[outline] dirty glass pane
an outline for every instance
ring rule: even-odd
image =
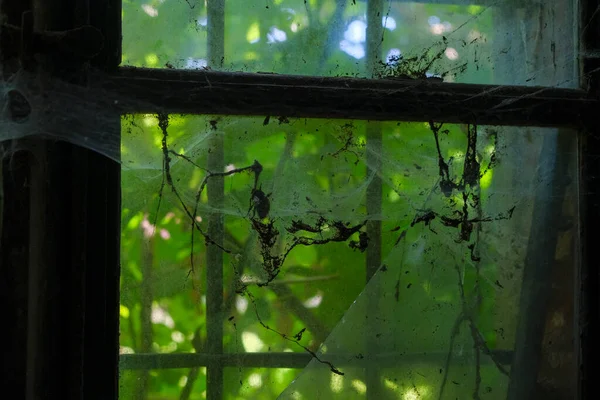
[[[572,398],[575,392],[574,325],[574,280],[578,228],[577,223],[576,134],[569,130],[462,125],[264,117],[133,115],[122,119],[123,206],[122,223],[121,325],[122,371],[126,374],[141,353],[160,361],[165,368],[182,368],[175,355],[195,352],[223,361],[225,385],[223,399],[243,398],[253,390],[265,398],[342,399],[367,398],[367,392],[378,399],[458,399],[470,398],[495,399]],[[250,366],[256,352],[275,359],[293,352],[311,362],[291,371]],[[223,305],[214,325],[207,324],[211,292],[222,283]],[[207,247],[222,249],[223,265],[212,265],[207,262]],[[222,354],[210,350],[208,335],[222,330]],[[161,398],[182,398],[179,380],[163,392]],[[121,380],[121,390],[145,390],[143,381]],[[209,220],[223,219],[224,232],[211,237]],[[223,283],[206,280],[210,268],[223,268]],[[210,191],[221,180],[224,197],[219,201]],[[367,272],[371,267],[377,271],[367,283]],[[142,367],[148,358],[138,358],[135,364]]]
[[[123,65],[140,66],[153,68],[218,69],[229,71],[262,72],[326,76],[359,76],[423,78],[427,76],[441,77],[448,82],[541,85],[576,87],[578,83],[574,76],[577,69],[577,11],[574,0],[531,1],[501,0],[437,0],[416,2],[393,0],[374,1],[370,9],[366,0],[164,0],[151,0],[146,2],[123,0]],[[216,43],[222,43],[223,65],[208,62],[208,37]],[[210,27],[209,20],[219,21],[219,13],[224,13],[224,31]],[[216,5],[210,14],[206,6],[211,3]]]
[[[129,370],[121,371],[119,378],[119,399],[150,399],[154,400],[163,399],[179,399],[200,400],[206,398],[206,368],[195,368],[193,369],[151,369]]]
[[[226,368],[224,382],[224,398],[231,399],[244,399],[267,400],[275,399],[280,394],[282,389],[286,387],[297,377],[301,370],[288,368],[269,369],[265,368]]]

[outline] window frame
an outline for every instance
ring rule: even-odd
[[[600,355],[594,339],[600,335],[599,276],[593,265],[595,244],[593,228],[600,220],[600,142],[594,114],[598,108],[600,59],[592,54],[600,50],[599,0],[580,0],[582,35],[582,75],[588,78],[585,89],[570,89],[442,83],[425,81],[392,81],[209,71],[160,70],[120,67],[121,0],[31,0],[27,2],[4,0],[2,8],[10,23],[21,28],[20,47],[11,42],[1,45],[5,59],[17,57],[29,68],[42,68],[60,78],[73,79],[48,69],[53,66],[84,64],[80,59],[58,60],[54,49],[44,50],[36,46],[43,31],[36,23],[45,19],[48,30],[70,29],[87,24],[98,28],[104,36],[104,48],[91,62],[98,72],[85,73],[86,83],[120,100],[114,107],[116,127],[120,122],[120,115],[136,112],[155,113],[176,113],[345,118],[381,120],[436,121],[500,125],[570,127],[579,129],[581,256],[578,299],[579,399],[596,399],[599,393],[593,375],[595,361]],[[16,378],[8,386],[29,399],[61,393],[67,388],[69,399],[116,399],[118,395],[118,365],[120,194],[120,165],[98,154],[66,143],[51,144],[32,137],[26,141],[36,152],[18,153],[10,160],[3,159],[4,172],[12,168],[13,175],[5,183],[5,209],[11,212],[2,229],[2,250],[26,248],[30,251],[2,252],[0,275],[13,285],[5,296],[6,305],[27,311],[26,321],[17,311],[10,315],[16,329],[9,336],[11,363],[3,363],[3,376]],[[211,65],[218,65],[223,56],[218,43],[209,46]],[[205,362],[221,373],[215,375],[215,384],[222,386],[222,363],[206,358]],[[212,29],[222,29],[223,20],[218,16],[218,6],[223,0],[209,1],[217,8]],[[61,6],[77,10],[73,18],[56,15]],[[31,56],[42,51],[51,61],[39,65]],[[290,357],[289,363],[304,363],[311,356],[301,354]],[[186,355],[190,366],[197,366],[204,355]],[[501,110],[507,99],[511,99],[513,112],[508,114]],[[276,365],[272,360],[253,356],[257,364]],[[52,296],[40,288],[44,281],[48,282]],[[207,398],[220,399],[218,391],[210,391]],[[37,156],[46,163],[42,168],[35,160]],[[213,261],[218,262],[219,254],[212,254]],[[17,265],[29,265],[26,272]],[[237,364],[237,355],[228,355]],[[140,101],[146,104],[145,110],[139,107]],[[157,98],[156,93],[169,94]],[[56,331],[65,335],[49,335]]]

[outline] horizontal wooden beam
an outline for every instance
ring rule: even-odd
[[[282,352],[280,353],[256,353],[211,355],[203,353],[186,353],[152,354],[148,353],[140,354],[122,354],[120,357],[119,368],[122,370],[147,370],[156,369],[189,368],[205,366],[214,361],[219,360],[224,367],[273,368],[304,368],[310,361],[312,357],[309,353],[302,353]]]
[[[260,73],[233,73],[199,70],[148,69],[125,67],[110,75],[97,76],[91,80],[108,100],[122,113],[152,113],[217,114],[327,118],[337,118],[402,121],[434,121],[452,123],[475,123],[481,125],[554,126],[580,128],[589,124],[600,108],[600,102],[582,90],[545,87],[509,86],[445,83],[435,80],[390,79],[372,80],[356,78],[295,76]]]
[[[210,362],[217,360],[225,367],[258,368],[303,368],[314,358],[307,352],[269,352],[267,353],[228,353],[222,354],[190,353],[171,353],[163,354],[147,353],[125,354],[120,355],[119,369],[124,370],[187,368],[206,366]],[[408,365],[416,363],[426,363],[430,364],[443,362],[447,358],[447,353],[439,352],[426,352],[428,353],[402,354],[393,353],[377,356],[375,362],[382,367],[392,367],[402,365]],[[328,361],[341,368],[350,366],[355,367],[360,364],[368,362],[368,357],[354,354],[348,355],[329,354],[321,356],[323,360]],[[512,358],[512,351],[500,350],[495,350],[491,352],[498,363],[504,365],[510,365]],[[492,363],[491,357],[483,357],[482,363]]]

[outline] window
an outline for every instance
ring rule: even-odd
[[[69,392],[72,397],[137,399],[328,398],[595,398],[596,388],[589,378],[597,352],[598,297],[590,228],[598,219],[594,111],[597,107],[597,3],[560,0],[547,3],[524,2],[297,1],[185,0],[22,3],[4,0],[1,36],[3,68],[2,272],[10,332],[4,374],[20,397],[31,398]],[[59,6],[72,7],[73,13],[58,12]]]

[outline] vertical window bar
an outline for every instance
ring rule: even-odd
[[[367,234],[370,240],[367,248],[366,261],[366,282],[368,283],[379,267],[381,263],[381,212],[382,181],[378,174],[381,168],[382,136],[380,122],[370,122],[367,126],[367,142],[366,146],[367,154],[367,180],[373,176],[367,189],[367,214],[371,219],[367,224]],[[381,58],[381,47],[383,31],[382,18],[383,0],[369,0],[367,6],[367,19],[366,74],[368,78],[374,78],[376,67]],[[378,345],[372,341],[372,335],[367,332],[367,345],[368,361],[366,371],[367,393],[367,399],[374,399],[381,398],[379,379],[379,370],[375,365],[374,359],[378,351]],[[376,296],[371,296],[366,318],[369,324],[373,324],[377,321],[368,319],[375,314],[377,309]]]
[[[222,318],[223,294],[223,255],[222,250],[213,244],[207,243],[206,257],[207,273],[207,314],[206,318],[207,334],[207,351],[213,355],[220,355],[223,351],[223,322]],[[208,52],[208,65],[213,69],[222,69],[224,60],[224,17],[225,9],[224,0],[208,0],[207,4]],[[207,366],[207,400],[221,400],[223,392],[223,368],[220,358],[216,357]],[[223,172],[224,165],[223,135],[215,130],[212,135],[210,150],[208,157],[208,170]],[[207,187],[208,203],[212,210],[222,210],[224,195],[224,177],[214,177],[209,180]],[[212,241],[223,244],[224,215],[218,211],[209,216],[208,234]]]
[[[518,321],[515,340],[515,348],[511,368],[507,399],[523,399],[538,398],[540,394],[537,385],[542,358],[542,342],[545,333],[548,305],[552,291],[553,270],[560,267],[554,262],[559,233],[558,224],[547,224],[554,219],[559,220],[563,218],[563,207],[568,183],[565,174],[568,169],[568,150],[572,142],[568,132],[557,131],[544,138],[539,165],[552,165],[551,184],[537,190],[532,213],[532,226],[530,230],[521,288]]]
[[[598,244],[595,232],[600,224],[600,159],[600,129],[594,124],[587,127],[580,140],[580,217],[582,256],[578,280],[579,297],[578,302],[578,331],[576,335],[579,352],[578,357],[579,374],[578,399],[598,399],[598,387],[596,369],[599,353],[598,338],[600,334],[600,306],[599,293],[600,281],[596,251]],[[585,78],[584,87],[596,98],[600,97],[600,59],[597,55],[600,50],[600,0],[582,0],[580,4],[581,20],[580,25],[581,51],[582,57],[581,70]]]
[[[66,142],[52,142],[39,138],[31,138],[25,142],[30,146],[34,161],[31,165],[29,237],[27,355],[26,399],[52,397],[62,389],[62,395],[68,398],[81,398],[83,381],[80,372],[84,341],[84,279],[87,266],[86,252],[88,237],[85,231],[87,212],[84,206],[87,199],[87,152]],[[32,12],[23,13],[22,32],[29,34],[69,29],[75,27],[76,15],[60,13],[64,2],[60,0],[49,1],[35,0],[32,4]],[[61,59],[55,52],[40,55],[30,67],[38,73],[41,82],[57,78],[79,84],[84,81],[83,75],[71,74],[80,67],[75,59]]]
[[[86,208],[97,212],[87,212],[96,219],[87,227],[94,234],[88,242],[89,264],[86,275],[85,304],[86,315],[96,315],[96,318],[85,318],[84,335],[85,342],[83,364],[83,399],[116,399],[118,395],[119,325],[120,283],[121,194],[121,164],[91,151],[90,156],[90,191]],[[87,22],[101,31],[104,39],[102,50],[90,63],[96,68],[105,71],[115,70],[121,61],[122,0],[80,0],[80,7],[87,15]],[[120,132],[121,122],[120,114],[116,111],[110,118],[109,125],[112,132]],[[96,224],[103,225],[103,229],[97,229]]]
[[[514,352],[511,367],[507,399],[525,399],[543,396],[543,392],[551,387],[554,392],[568,391],[573,376],[565,376],[562,385],[556,386],[545,382],[546,352],[543,343],[548,334],[547,321],[555,311],[551,297],[557,288],[553,289],[554,281],[562,266],[556,253],[557,244],[564,236],[557,224],[546,224],[553,220],[562,221],[568,218],[568,211],[564,203],[569,201],[568,195],[569,183],[566,173],[569,169],[569,155],[574,151],[572,137],[568,130],[554,129],[544,134],[542,139],[534,142],[540,146],[539,156],[527,155],[531,159],[536,156],[537,174],[550,177],[550,184],[538,189],[534,198],[531,212],[533,222],[530,227],[521,225],[517,230],[528,235],[528,239],[521,285],[514,339]],[[540,49],[553,47],[558,52],[569,51],[569,46],[573,37],[566,34],[560,35],[549,29],[541,31],[534,25],[520,28],[525,38],[534,38],[539,50],[529,56],[523,48],[513,48],[515,56],[512,70],[504,78],[508,83],[523,81],[535,71],[545,71],[536,77],[536,84],[551,86],[559,82],[570,82],[575,71],[574,66],[567,68],[558,68],[547,64],[548,54]],[[527,12],[538,16],[540,25],[553,24],[567,27],[573,23],[573,11],[568,0],[561,4],[561,16],[553,14],[555,6],[550,6],[545,3],[528,5]],[[500,23],[504,26],[518,20],[519,13],[506,4],[500,9],[504,20]],[[560,367],[554,367],[558,371],[568,369],[568,362],[564,361]],[[516,152],[528,144],[521,142],[511,151]],[[569,283],[565,277],[560,284],[566,291]],[[569,338],[553,339],[555,349],[560,339],[570,343]],[[519,164],[520,156],[514,153],[513,162]],[[536,128],[512,128],[522,130],[536,132]],[[506,47],[495,47],[498,52]],[[518,56],[519,52],[524,54],[523,59]],[[526,42],[518,46],[527,46]],[[544,221],[540,224],[534,221]]]
[[[32,137],[23,139],[14,147],[23,149],[5,164],[4,176],[11,176],[11,187],[17,191],[6,197],[4,207],[13,211],[11,218],[17,225],[4,227],[3,237],[10,230],[11,242],[0,250],[2,254],[18,249],[18,257],[2,257],[2,271],[21,270],[15,290],[21,307],[18,324],[12,324],[23,338],[14,344],[19,354],[13,364],[23,373],[25,385],[17,389],[17,397],[26,399],[51,398],[57,395],[72,399],[99,399],[116,398],[116,365],[118,353],[118,244],[120,235],[119,200],[119,165],[98,154],[66,142]],[[66,1],[60,0],[27,2],[33,11],[22,10],[16,14],[18,0],[4,0],[1,11],[9,10],[12,17],[21,17],[22,38],[31,38],[34,32],[38,34],[72,29],[90,23],[88,0]],[[19,55],[22,68],[37,72],[40,81],[59,79],[74,84],[84,84],[87,80],[83,60],[76,54],[60,54],[49,48],[21,46],[2,49],[4,62],[10,65]],[[109,0],[93,2],[104,14],[99,20],[118,22],[121,10],[118,0],[111,0],[112,8],[107,6]],[[107,37],[113,37],[112,47],[104,46],[107,52],[116,52],[118,40],[104,29],[104,24],[98,25]],[[15,160],[19,161],[17,175],[14,170]],[[66,7],[74,8],[71,13],[62,12]],[[115,124],[119,128],[119,117],[115,114]],[[19,25],[17,19],[10,19],[11,23]],[[46,121],[37,121],[39,129]],[[108,64],[94,63],[102,68]],[[114,58],[106,56],[106,63]],[[3,72],[12,72],[10,67]],[[15,201],[26,202],[19,205]]]

